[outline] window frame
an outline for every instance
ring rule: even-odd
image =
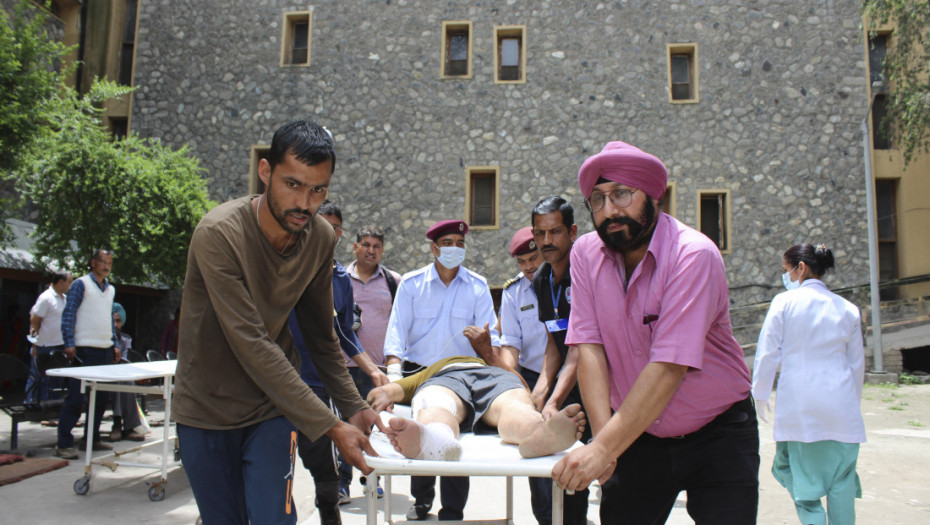
[[[465,203],[465,220],[468,225],[470,230],[500,230],[500,166],[466,166]],[[475,175],[485,175],[490,173],[493,177],[492,214],[493,221],[492,224],[472,224],[474,217],[474,194],[473,187]]]
[[[526,52],[527,44],[526,25],[500,25],[494,27],[494,38],[493,42],[494,48],[493,54],[494,58],[494,69],[493,71],[495,84],[522,84],[526,83],[527,74],[526,71]],[[504,38],[520,37],[519,54],[519,78],[514,80],[505,80],[501,79],[501,43]]]
[[[677,195],[676,182],[669,181],[664,194],[667,210],[669,211],[665,211],[660,203],[660,207],[665,213],[673,217],[676,217],[677,211]]]
[[[692,104],[700,102],[699,91],[699,55],[697,43],[667,43],[667,68],[668,82],[667,87],[668,95],[668,99],[671,104]],[[691,97],[686,99],[675,99],[673,96],[673,81],[672,60],[674,56],[679,56],[682,55],[688,55],[689,59],[689,75],[690,93]]]
[[[248,184],[248,189],[249,195],[263,193],[264,189],[262,188],[263,184],[258,175],[258,163],[261,158],[266,158],[270,154],[271,144],[253,144],[250,148],[250,164]]]
[[[696,229],[703,234],[702,223],[702,202],[704,197],[711,196],[723,197],[724,203],[724,209],[722,213],[722,241],[724,246],[722,247],[717,243],[718,248],[721,254],[726,254],[731,252],[733,248],[732,217],[732,204],[731,191],[728,189],[703,189],[697,191]],[[715,240],[711,239],[712,243]]]
[[[280,59],[279,67],[307,67],[311,65],[312,36],[312,22],[313,10],[305,10],[303,11],[291,11],[283,13]],[[299,63],[294,63],[293,60],[295,25],[301,22],[307,22],[307,46],[306,50],[307,54],[306,61]]]
[[[463,20],[456,21],[442,21],[442,36],[440,62],[440,79],[471,79],[473,75],[473,26],[471,21]],[[451,50],[449,48],[449,40],[452,32],[458,32],[463,30],[467,32],[467,45],[466,74],[462,75],[452,75],[447,73],[448,67],[448,54]]]

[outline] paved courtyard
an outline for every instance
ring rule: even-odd
[[[861,449],[859,467],[864,494],[857,504],[858,522],[866,524],[901,524],[930,523],[930,386],[866,386],[863,405],[869,440]],[[0,513],[11,522],[41,524],[62,522],[99,525],[135,523],[158,524],[193,524],[199,514],[182,468],[169,472],[166,499],[152,503],[147,496],[148,484],[154,477],[156,471],[122,466],[115,471],[96,466],[89,495],[77,496],[71,486],[83,473],[83,460],[78,460],[64,468],[0,488]],[[796,524],[797,520],[786,491],[775,482],[769,471],[774,451],[771,426],[761,423],[762,459],[759,523],[765,525]],[[466,511],[466,519],[493,519],[503,516],[505,485],[503,478],[484,478],[472,481],[470,498]],[[37,457],[52,457],[56,429],[33,423],[20,424],[20,452],[31,451]],[[306,470],[299,468],[295,475],[295,495],[300,523],[318,524],[313,504],[313,483]],[[529,493],[525,478],[515,478],[515,524],[530,525],[535,523],[529,505]],[[341,508],[345,525],[365,524],[364,502],[357,476],[352,489],[353,502]],[[396,519],[401,519],[411,502],[408,477],[397,477],[394,482],[393,507]],[[687,515],[682,494],[668,524],[693,524]],[[4,414],[0,419],[0,450],[9,446],[9,420]],[[588,520],[598,524],[598,492],[592,491]],[[157,455],[143,451],[130,460],[157,463]],[[157,402],[150,401],[150,422],[162,419]]]

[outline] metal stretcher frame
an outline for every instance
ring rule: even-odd
[[[161,478],[150,485],[148,495],[150,500],[157,501],[164,499],[168,468],[181,464],[178,449],[176,433],[171,431],[171,406],[173,383],[177,362],[173,360],[160,361],[92,366],[85,366],[51,369],[45,373],[49,376],[73,378],[81,380],[81,390],[90,387],[89,413],[92,418],[95,413],[96,391],[124,392],[161,395],[165,401],[165,412],[162,438],[126,449],[109,453],[94,458],[92,448],[94,440],[92,424],[88,423],[87,427],[91,433],[86,441],[85,468],[85,475],[74,482],[75,494],[84,495],[89,492],[93,463],[99,464],[114,470],[120,465],[133,467],[161,469]],[[128,462],[119,460],[122,455],[161,444],[161,465]],[[138,385],[134,382],[153,379],[164,379],[160,385]],[[169,451],[169,444],[174,441],[173,451]],[[118,384],[121,382],[130,382],[133,384]],[[169,452],[173,459],[169,462]]]
[[[460,461],[437,461],[415,460],[404,458],[394,450],[388,442],[377,438],[378,434],[374,434],[371,441],[379,457],[364,456],[367,464],[375,470],[367,476],[366,494],[367,512],[367,525],[377,525],[377,476],[383,476],[385,496],[382,500],[384,504],[385,523],[393,524],[391,501],[392,486],[390,478],[394,475],[460,476],[506,476],[506,518],[495,520],[469,520],[448,523],[492,524],[513,525],[513,476],[522,476],[550,478],[552,468],[566,452],[539,458],[527,459],[520,457],[517,445],[504,444],[497,435],[478,435],[466,433],[459,438],[464,450]],[[553,480],[552,501],[552,525],[562,525],[563,491]]]

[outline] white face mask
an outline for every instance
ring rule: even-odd
[[[790,275],[791,271],[784,273],[782,277],[783,283],[785,288],[790,291],[799,288],[801,284],[800,279],[796,281],[792,281]]]
[[[438,260],[442,265],[448,269],[453,269],[461,265],[465,257],[465,248],[463,248],[452,246],[440,247],[440,253]]]

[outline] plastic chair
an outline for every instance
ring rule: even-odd
[[[177,353],[172,351],[168,351],[166,354],[167,360],[177,360]]]
[[[146,356],[147,360],[151,362],[156,361],[162,361],[166,359],[159,351],[150,349],[146,351]]]
[[[134,363],[137,362],[145,362],[146,358],[142,354],[137,351],[130,349],[127,354],[129,361]]]

